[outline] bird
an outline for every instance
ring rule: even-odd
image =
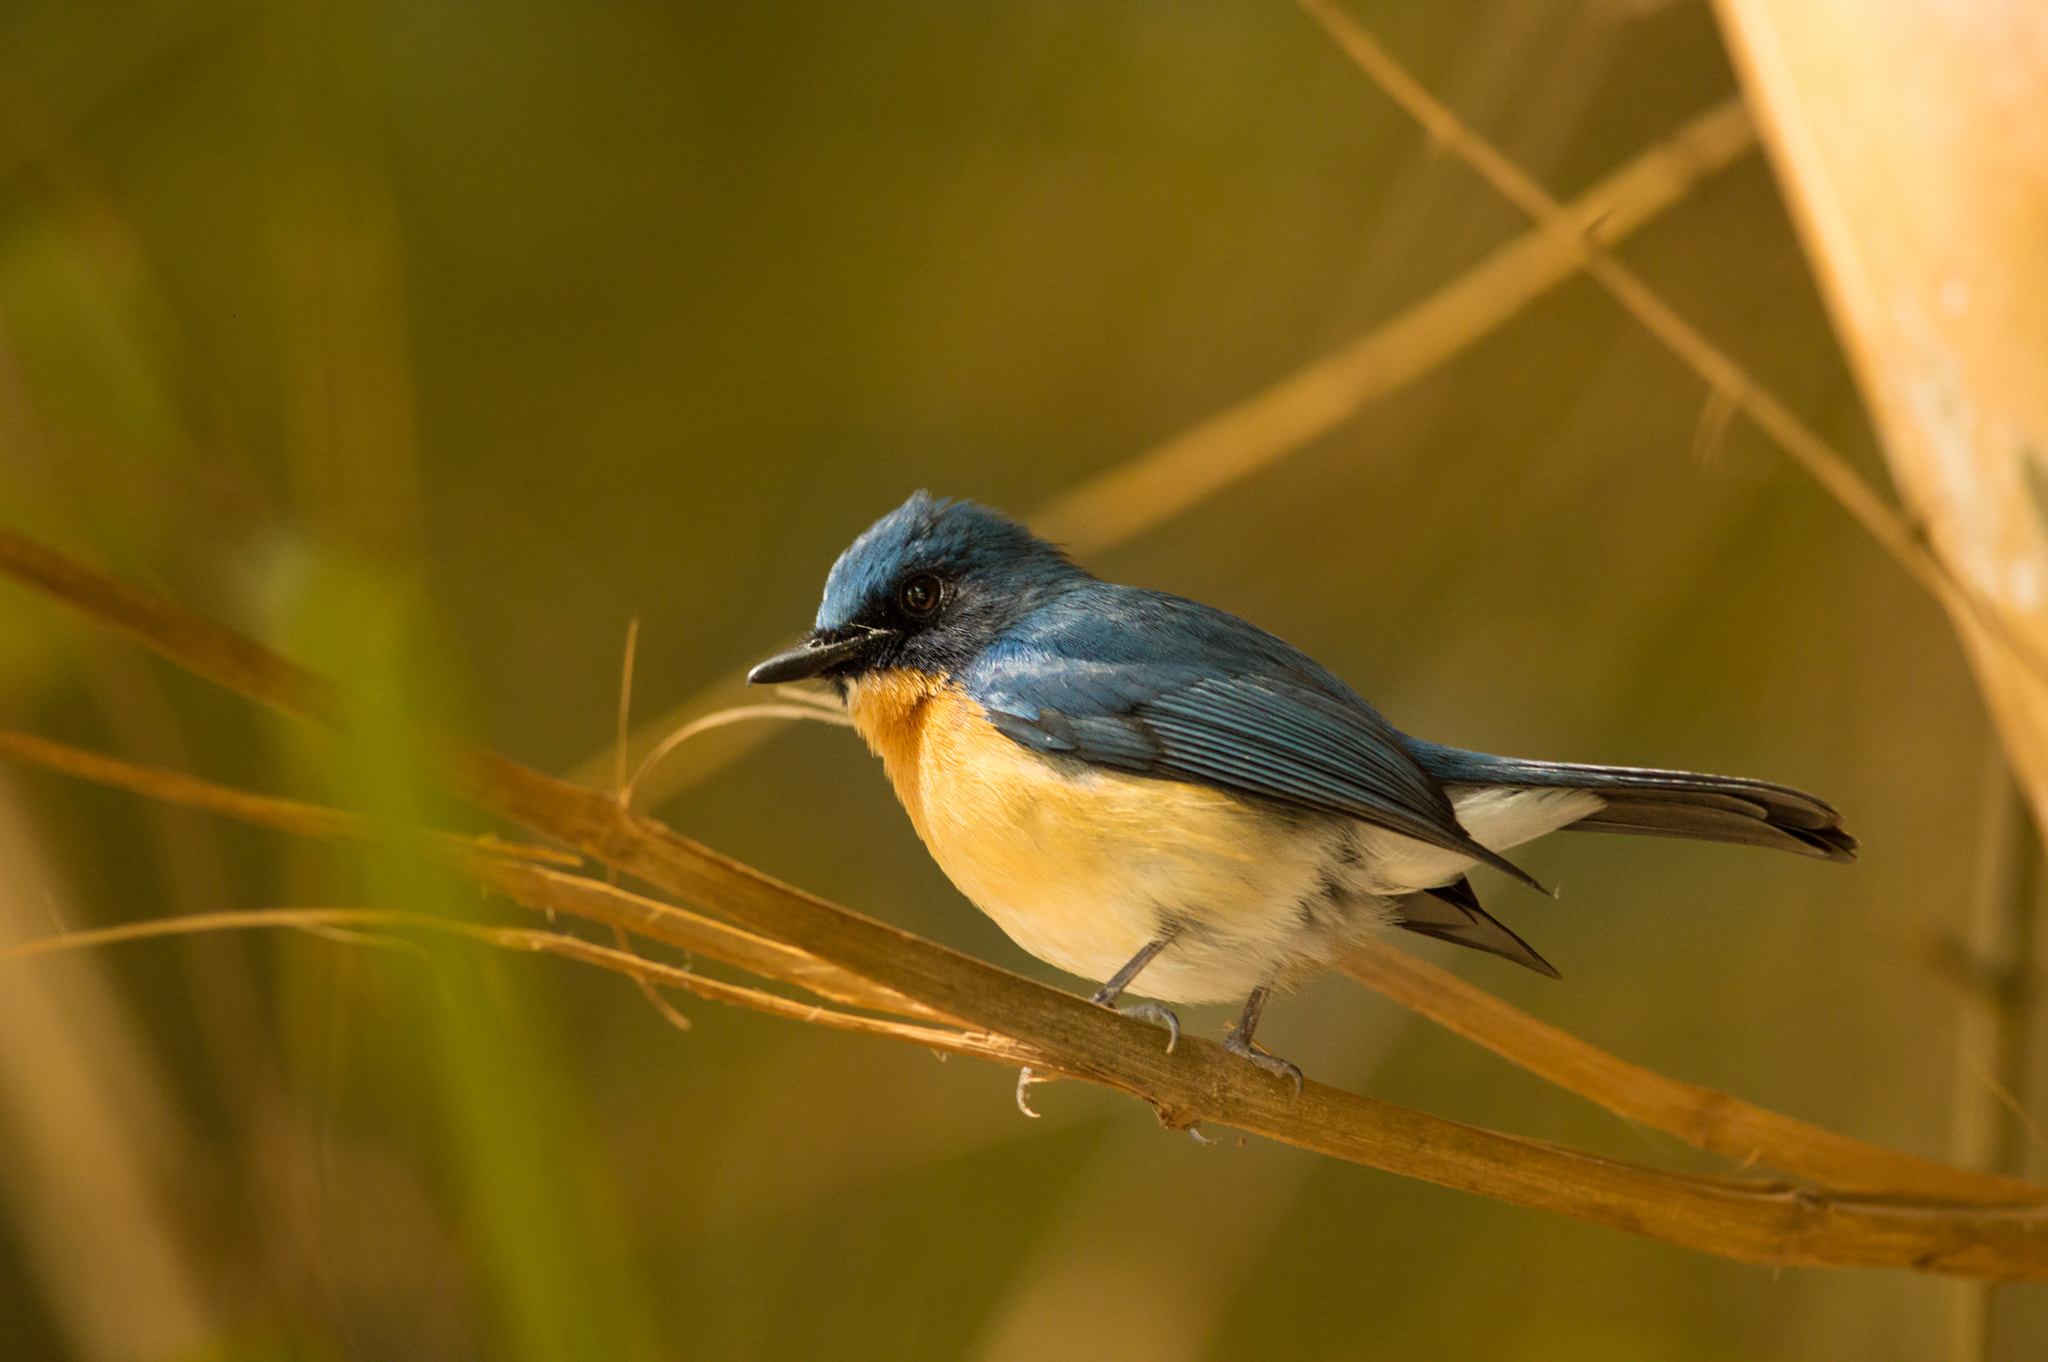
[[[1506,958],[1555,979],[1559,971],[1483,908],[1468,873],[1483,864],[1539,892],[1550,892],[1503,853],[1559,829],[1657,835],[1768,847],[1846,863],[1858,849],[1833,806],[1800,790],[1763,781],[1681,771],[1534,761],[1470,751],[1408,736],[1329,670],[1269,632],[1219,609],[1170,594],[1101,580],[1020,523],[982,504],[917,492],[859,536],[831,566],[811,633],[748,673],[755,685],[820,680],[836,691],[933,858],[956,887],[1028,953],[1099,985],[1089,1001],[1161,1023],[1177,1043],[1181,1026],[1170,1005],[1243,1000],[1223,1046],[1301,1090],[1301,1070],[1254,1042],[1270,994],[1321,970],[1362,939],[1396,928]],[[1119,1005],[1130,989],[1153,1001]]]

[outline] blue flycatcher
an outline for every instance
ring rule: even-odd
[[[831,569],[813,631],[804,643],[753,668],[756,684],[822,678],[836,688],[934,858],[958,888],[1031,954],[1102,985],[1091,1001],[1112,1008],[1133,984],[1160,1001],[1246,1000],[1226,1047],[1297,1084],[1300,1072],[1252,1043],[1270,989],[1325,966],[1352,942],[1394,926],[1499,955],[1555,978],[1553,966],[1481,908],[1466,871],[1481,863],[1540,889],[1503,851],[1559,829],[1644,833],[1771,847],[1847,862],[1857,847],[1831,806],[1801,791],[1761,781],[1674,771],[1535,762],[1462,750],[1405,736],[1326,668],[1271,634],[1219,610],[1168,594],[1101,581],[1013,521],[972,502],[936,500],[920,492],[858,537]],[[1135,1011],[1179,1028],[1164,1006],[1140,1005]]]

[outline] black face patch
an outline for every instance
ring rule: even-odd
[[[903,634],[892,659],[895,664],[939,676],[955,676],[973,662],[1014,619],[1022,603],[1011,594],[972,573],[960,571],[947,564],[921,568],[917,573],[934,577],[942,583],[942,602],[923,619],[907,620],[901,610],[891,610],[892,624]]]

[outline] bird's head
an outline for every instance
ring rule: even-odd
[[[749,674],[750,683],[779,683],[820,676],[839,685],[883,671],[908,670],[942,677],[954,674],[1027,612],[1091,577],[1055,548],[1000,513],[971,502],[934,499],[921,490],[858,537],[831,569],[812,633],[803,643],[759,664]]]

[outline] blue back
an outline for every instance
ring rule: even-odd
[[[1136,774],[1198,783],[1363,820],[1475,857],[1533,884],[1518,868],[1468,837],[1441,785],[1415,758],[1401,732],[1327,669],[1276,637],[1220,610],[1164,593],[1091,580],[1019,616],[956,676],[1001,732],[1028,748]]]
[[[1419,763],[1400,732],[1325,668],[1271,634],[1214,608],[1158,592],[1101,582],[1015,522],[973,503],[936,500],[921,492],[862,534],[831,569],[817,621],[820,632],[865,626],[878,641],[864,664],[872,670],[906,669],[949,678],[978,702],[999,732],[1031,750],[1149,777],[1195,783],[1296,807],[1362,819],[1488,863],[1533,885],[1517,867],[1469,838],[1440,782]],[[894,604],[904,583],[925,572],[944,580],[946,604],[930,617],[909,618]]]

